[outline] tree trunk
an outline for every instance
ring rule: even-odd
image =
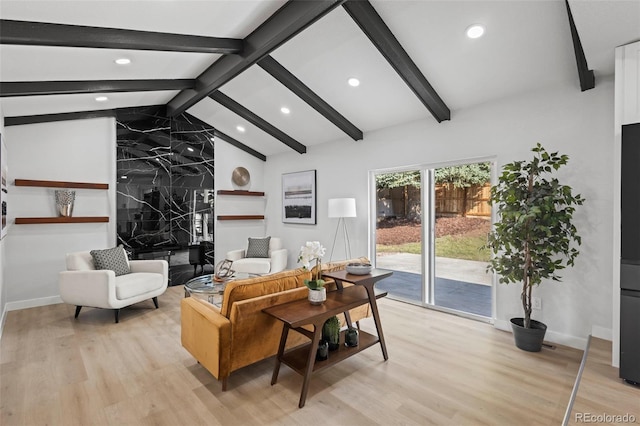
[[[529,228],[532,220],[528,218],[526,228],[526,240],[524,245],[525,259],[523,278],[522,300],[524,312],[524,320],[523,324],[525,328],[530,328],[531,314],[532,309],[531,304],[532,287],[530,281],[529,273],[532,265],[531,254],[529,248],[529,241],[530,235]],[[529,175],[528,189],[529,195],[533,190],[533,180],[534,176],[533,173]]]

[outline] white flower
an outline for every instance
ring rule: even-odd
[[[323,257],[326,251],[326,249],[321,245],[319,241],[309,241],[301,247],[299,255],[298,262],[302,264],[304,268],[309,269],[311,261],[315,260],[317,261]]]

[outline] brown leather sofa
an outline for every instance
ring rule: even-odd
[[[294,300],[307,298],[308,290],[304,285],[304,280],[311,278],[311,272],[301,268],[273,274],[230,282],[225,289],[221,308],[195,297],[188,297],[181,300],[181,342],[191,355],[215,377],[222,382],[222,390],[226,390],[228,377],[233,371],[275,355],[277,351],[282,330],[282,323],[263,313],[262,309]],[[349,312],[354,322],[370,315],[369,305],[364,305]],[[367,261],[366,257],[347,261],[336,262],[322,265],[324,271],[333,271],[343,269],[349,261]],[[291,332],[287,342],[289,348],[309,341],[302,334]],[[328,292],[335,288],[335,283],[327,283]]]

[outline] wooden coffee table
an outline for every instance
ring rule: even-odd
[[[273,385],[277,382],[280,366],[282,362],[304,377],[299,404],[300,409],[304,406],[312,373],[335,364],[380,342],[384,359],[388,359],[386,348],[381,333],[381,326],[376,303],[376,297],[386,297],[386,292],[375,294],[373,290],[374,283],[378,280],[391,275],[391,271],[374,270],[371,275],[342,277],[339,273],[337,277],[341,279],[338,290],[327,293],[327,300],[321,305],[311,305],[307,299],[302,299],[263,309],[265,313],[283,322],[283,329],[271,383]],[[371,304],[378,336],[360,330],[358,346],[350,347],[344,345],[345,331],[340,332],[340,343],[337,350],[329,352],[328,360],[316,361],[315,357],[318,344],[321,338],[323,324],[329,318],[340,313],[345,313],[345,317],[349,319],[348,310],[368,303]],[[290,328],[310,338],[310,342],[294,348],[285,352],[285,346]],[[342,281],[354,280],[363,285],[354,285],[343,288]],[[313,332],[301,327],[305,325],[313,325]],[[351,324],[350,318],[347,323]]]

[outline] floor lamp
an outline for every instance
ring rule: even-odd
[[[350,217],[356,217],[356,204],[354,198],[337,198],[328,200],[328,218],[339,218],[331,251],[330,260],[331,262],[339,230],[342,228],[342,232],[344,237],[345,253],[347,259],[351,259],[350,243],[346,223],[345,218]]]

